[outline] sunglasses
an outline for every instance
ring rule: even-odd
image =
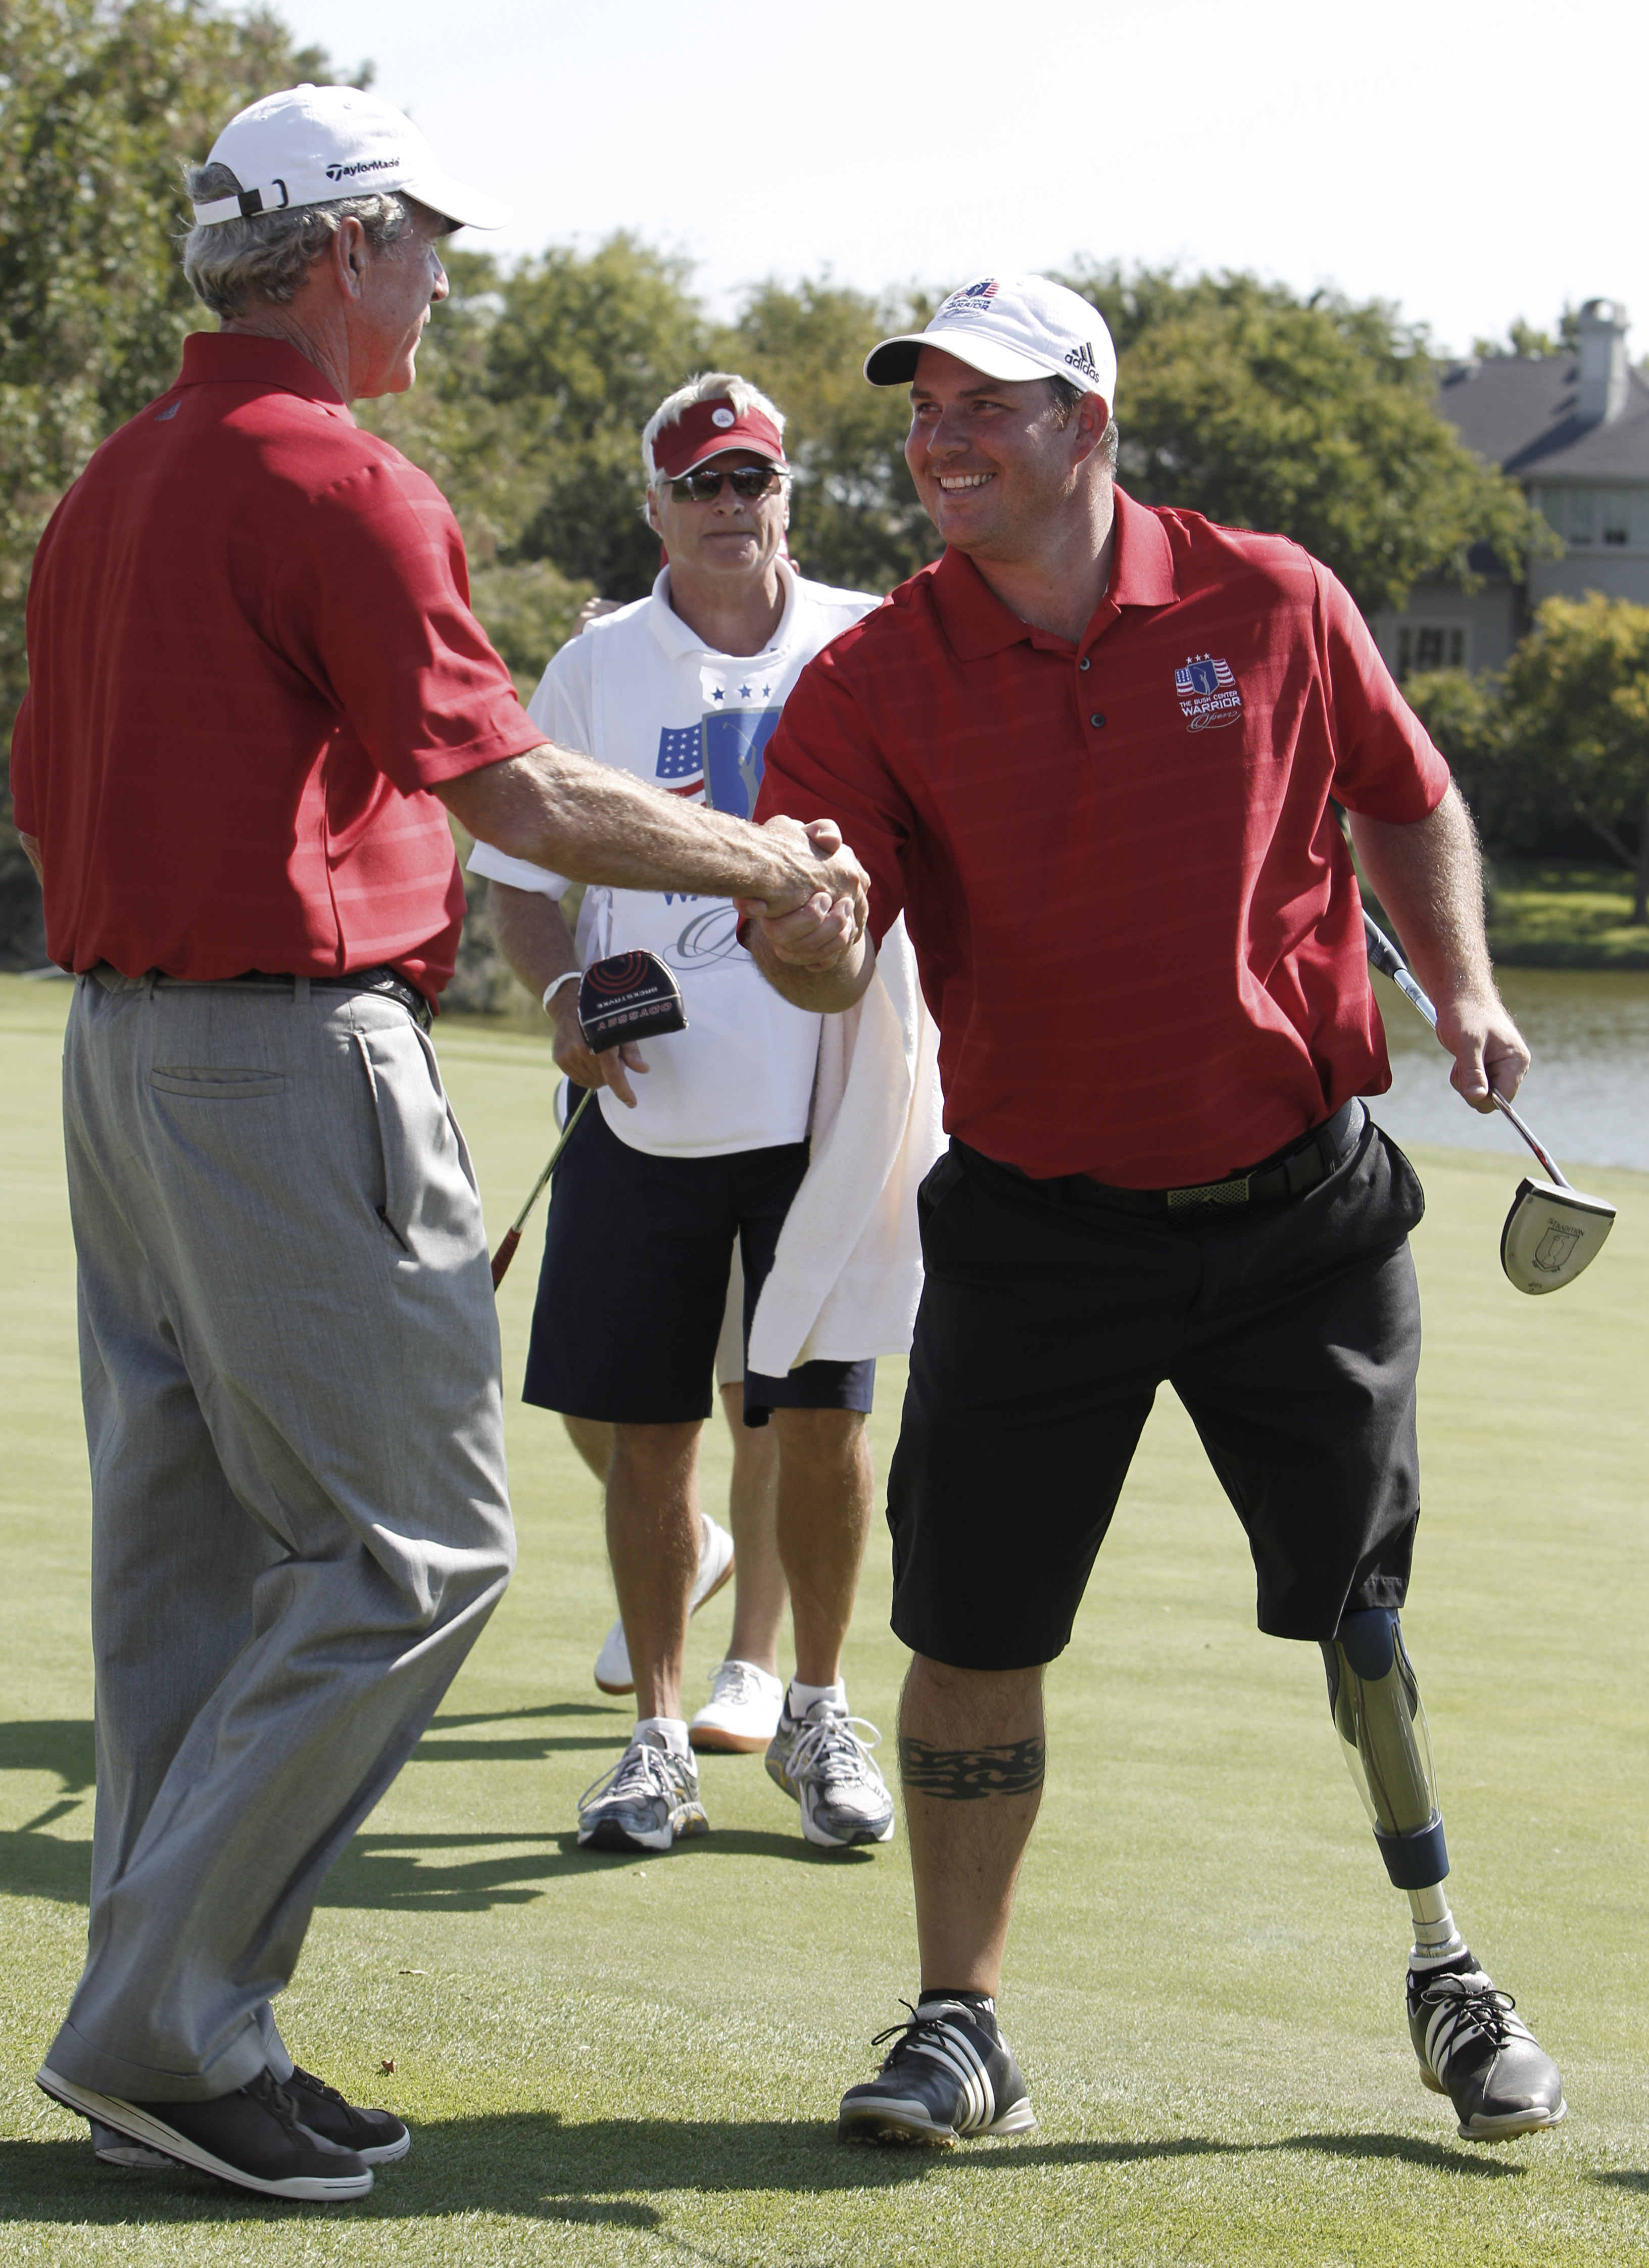
[[[781,475],[770,467],[740,467],[730,470],[698,469],[670,484],[675,500],[708,501],[718,497],[725,481],[731,484],[733,494],[741,500],[753,501],[766,494],[780,482]]]

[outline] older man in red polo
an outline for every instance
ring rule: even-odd
[[[463,902],[445,812],[506,850],[581,880],[835,904],[845,934],[864,908],[852,861],[821,855],[799,827],[758,831],[546,746],[468,608],[461,540],[433,484],[352,421],[349,401],[409,387],[422,327],[447,287],[435,243],[458,224],[497,225],[505,210],[445,174],[408,119],[357,89],[303,86],[241,113],[195,173],[186,271],[223,328],[188,339],[180,381],[102,446],[42,539],[28,600],[31,688],[12,740],[17,821],[42,877],[50,952],[78,976],[64,1050],[65,1120],[92,1491],[98,1778],[88,1962],[40,2083],[122,2150],[163,2155],[273,2198],[350,2198],[409,2145],[400,2120],[348,2104],[285,2052],[269,2005],[291,1975],[323,1875],[407,1756],[508,1580],[513,1549],[504,1476],[497,1323],[475,1180],[425,1032],[453,966]]]

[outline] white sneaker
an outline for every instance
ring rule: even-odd
[[[708,1514],[702,1514],[698,1569],[689,1602],[689,1614],[694,1614],[723,1587],[734,1572],[734,1548],[732,1535]],[[610,1627],[597,1656],[593,1681],[601,1691],[616,1696],[635,1691],[634,1679],[622,1617]]]
[[[784,1680],[749,1662],[728,1657],[720,1663],[712,1675],[710,1699],[690,1720],[688,1738],[695,1749],[721,1752],[751,1752],[765,1749],[777,1731],[784,1692]]]

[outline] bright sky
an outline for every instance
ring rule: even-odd
[[[872,291],[912,278],[947,288],[995,269],[1059,267],[1081,252],[1124,262],[1250,268],[1304,290],[1331,282],[1353,296],[1392,298],[1454,351],[1521,315],[1550,326],[1565,299],[1616,297],[1638,317],[1631,350],[1649,353],[1649,245],[1641,176],[1649,9],[1637,0],[1391,0],[1378,8],[1319,0],[1153,0],[1124,11],[1070,0],[813,0],[813,5],[705,6],[704,1],[419,0],[275,0],[284,20],[346,70],[371,57],[378,92],[416,117],[450,172],[513,203],[513,225],[485,241],[508,256],[627,229],[698,262],[698,286],[725,312],[749,282],[823,274]]]

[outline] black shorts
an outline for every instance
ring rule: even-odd
[[[925,1273],[899,1443],[888,1476],[895,1633],[915,1652],[956,1667],[1006,1670],[1050,1660],[1063,1651],[1159,1384],[1173,1384],[1247,1533],[1256,1571],[1260,1629],[1299,1640],[1331,1638],[1346,1611],[1402,1604],[1419,1506],[1415,1390],[1420,1338],[1418,1297],[1407,1238],[1424,1208],[1417,1176],[1397,1148],[1369,1121],[1338,1167],[1305,1195],[1233,1216],[1204,1211],[1184,1223],[1107,1211],[1067,1183],[1038,1184],[954,1143],[924,1181],[919,1198]]]
[[[760,1292],[772,1265],[781,1226],[809,1163],[806,1142],[703,1158],[659,1156],[631,1148],[608,1129],[598,1101],[586,1112],[556,1170],[524,1387],[525,1401],[574,1417],[625,1424],[678,1424],[708,1418],[734,1241],[743,1257],[745,1342]],[[810,1361],[777,1378],[745,1371],[744,1414],[747,1425],[762,1425],[774,1407],[870,1411],[876,1362]]]

